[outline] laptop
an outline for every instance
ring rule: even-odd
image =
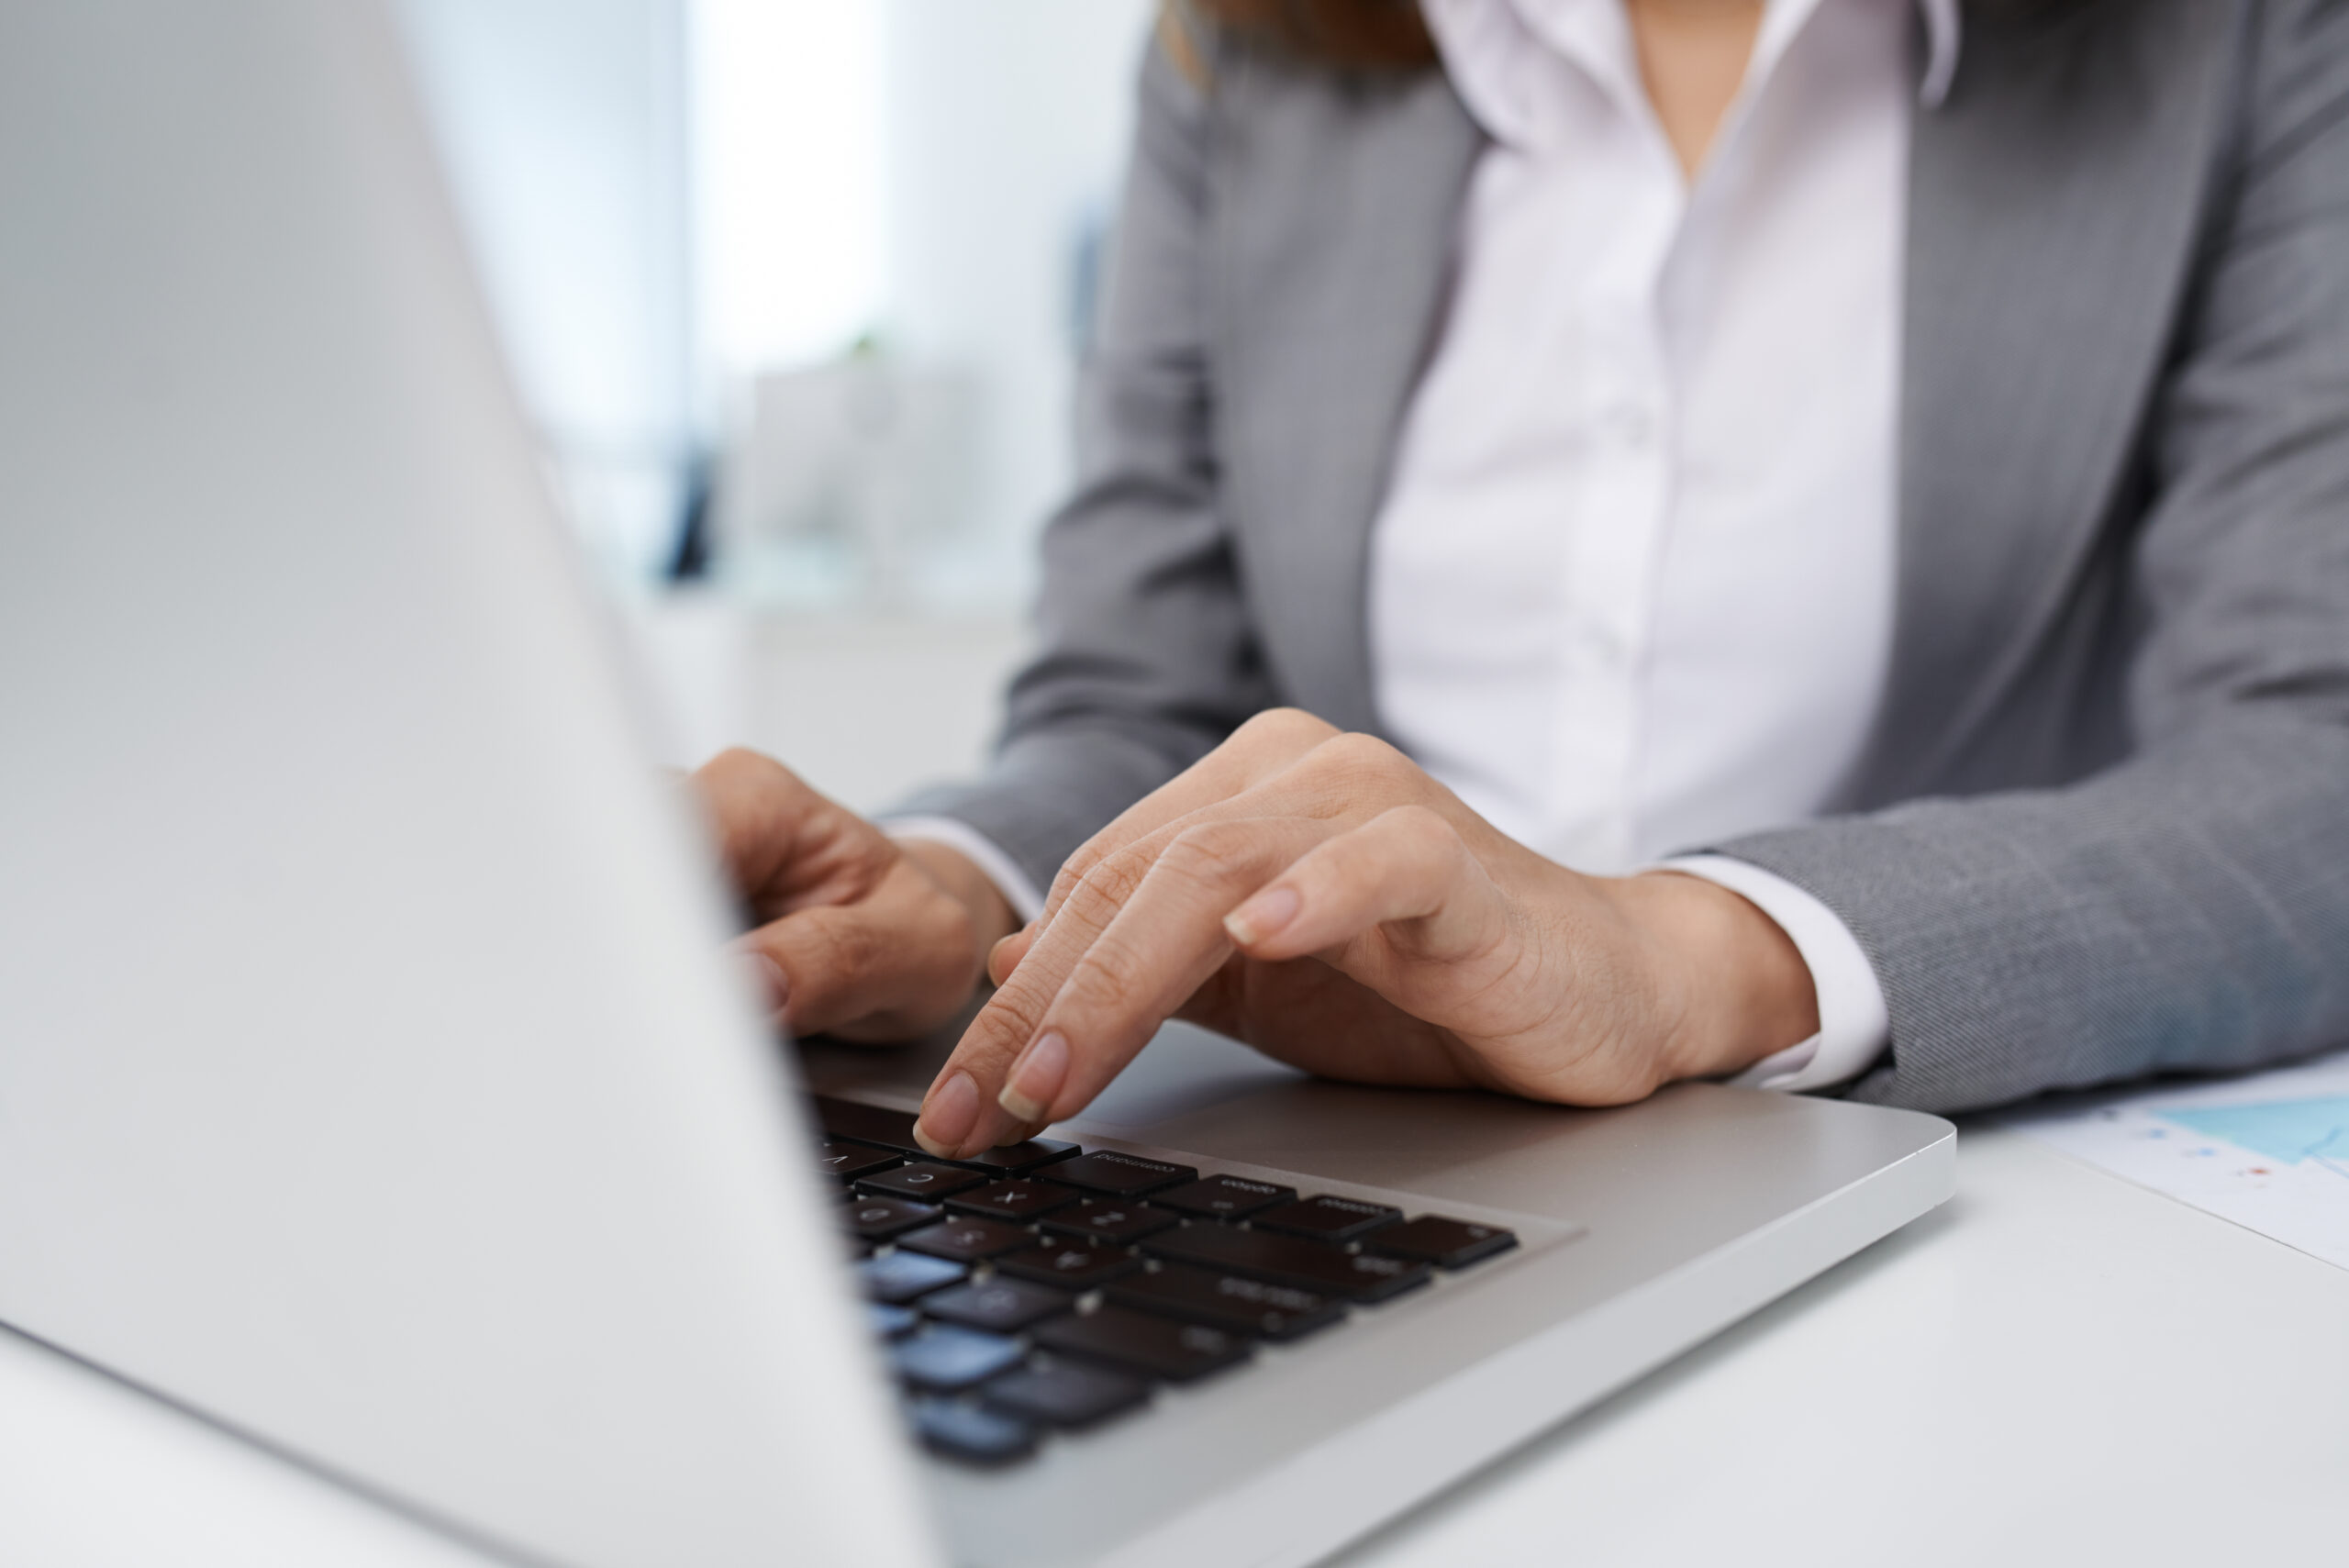
[[[721,958],[729,910],[685,791],[647,765],[631,680],[551,507],[383,11],[297,0],[94,0],[0,8],[0,1320],[156,1398],[466,1541],[488,1562],[624,1568],[681,1564],[1297,1564],[1315,1561],[1938,1204],[1953,1191],[1953,1129],[1924,1115],[1693,1084],[1606,1112],[1314,1082],[1198,1031],[1171,1027],[1085,1117],[964,1168],[922,1161],[906,1127],[947,1038],[886,1050],[777,1042]]]

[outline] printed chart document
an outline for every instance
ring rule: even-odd
[[[2089,1163],[2343,1267],[2349,1268],[2349,1051],[2257,1074],[2066,1102],[2061,1108],[2018,1113],[2005,1123]]]

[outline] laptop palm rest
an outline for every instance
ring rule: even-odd
[[[1055,1449],[1029,1468],[990,1476],[934,1465],[928,1478],[952,1544],[968,1563],[1042,1566],[1031,1522],[1041,1513],[1055,1520],[1053,1563],[1184,1564],[1240,1535],[1262,1541],[1262,1565],[1310,1562],[1335,1543],[1300,1520],[1391,1515],[1668,1359],[1945,1199],[1954,1187],[1954,1131],[1937,1118],[1805,1097],[1687,1083],[1632,1106],[1581,1111],[1474,1092],[1380,1089],[1314,1080],[1205,1030],[1170,1024],[1087,1112],[1051,1129],[1052,1136],[1511,1228],[1523,1245],[1475,1272],[1399,1300],[1250,1373],[1162,1403],[1152,1416]],[[912,1110],[961,1032],[958,1026],[903,1048],[803,1044],[804,1073],[812,1090]]]

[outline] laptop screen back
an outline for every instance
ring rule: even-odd
[[[0,1319],[518,1557],[595,1565],[929,1560],[917,1506],[815,1199],[781,1063],[717,961],[721,909],[681,800],[644,765],[602,632],[552,520],[383,16],[365,6],[290,0],[99,1],[0,9]]]

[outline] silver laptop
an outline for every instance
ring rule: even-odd
[[[719,959],[727,909],[682,792],[643,764],[628,684],[544,495],[383,15],[310,0],[81,0],[0,6],[0,1320],[200,1418],[472,1542],[488,1560],[612,1568],[730,1563],[1293,1564],[1315,1560],[1934,1206],[1953,1190],[1952,1129],[1932,1117],[1695,1084],[1609,1113],[1312,1083],[1206,1035],[1171,1029],[1085,1118],[972,1168],[923,1167],[904,1129],[941,1046],[790,1051],[762,1029]]]

